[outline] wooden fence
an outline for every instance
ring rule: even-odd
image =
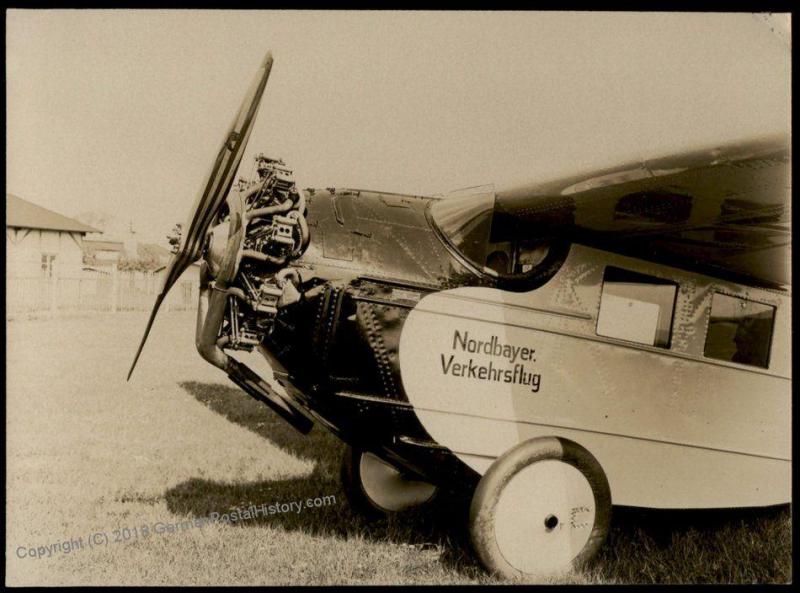
[[[131,272],[85,272],[83,276],[76,278],[23,278],[7,277],[7,317],[32,314],[51,314],[82,311],[97,312],[146,311],[151,309],[163,279],[163,273]],[[183,278],[173,287],[161,309],[168,310],[194,310],[197,306],[197,282],[191,279]]]

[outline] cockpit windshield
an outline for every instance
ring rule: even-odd
[[[451,193],[441,200],[432,204],[431,209],[432,218],[440,230],[455,249],[471,263],[481,265],[485,260],[486,250],[491,228],[491,221],[494,209],[495,194],[492,186],[480,186]]]
[[[539,240],[535,237],[522,236],[514,220],[497,211],[494,187],[490,185],[457,190],[431,205],[431,215],[434,222],[452,248],[482,272],[497,277],[516,277],[528,275],[544,260],[549,251],[549,242]]]

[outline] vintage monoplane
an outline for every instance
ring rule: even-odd
[[[470,533],[477,554],[487,569],[507,577],[555,574],[581,565],[603,545],[613,504],[661,508],[749,507],[790,502],[790,176],[790,151],[787,137],[770,137],[683,152],[554,181],[507,188],[475,187],[440,198],[353,189],[300,189],[283,161],[259,155],[254,179],[234,181],[273,62],[268,53],[196,199],[136,355],[137,360],[161,302],[187,266],[202,258],[196,344],[201,356],[304,433],[317,421],[349,445],[342,472],[351,499],[379,512],[395,512],[428,502],[441,490],[471,494]],[[277,387],[225,351],[256,349],[269,361]]]

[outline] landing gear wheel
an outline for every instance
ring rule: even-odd
[[[607,536],[611,513],[611,497],[607,479],[599,463],[586,449],[566,438],[547,437],[534,439],[519,444],[497,459],[482,477],[474,494],[470,509],[470,534],[473,545],[482,563],[491,572],[510,579],[533,579],[558,576],[580,567],[598,551]]]
[[[341,477],[345,492],[352,508],[371,519],[380,519],[391,513],[400,512],[424,505],[432,501],[438,492],[438,487],[430,483],[406,477],[400,470],[371,453],[347,446],[345,451],[341,471]]]

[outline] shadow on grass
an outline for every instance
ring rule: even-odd
[[[200,517],[216,512],[221,514],[235,508],[245,509],[252,505],[288,503],[331,495],[335,496],[335,504],[259,517],[237,523],[243,528],[265,525],[317,535],[351,538],[363,538],[424,549],[434,547],[440,549],[442,564],[470,578],[479,577],[483,574],[473,559],[466,541],[466,524],[468,501],[450,499],[437,501],[432,508],[401,513],[384,520],[370,522],[350,508],[340,480],[340,469],[345,445],[318,424],[306,435],[301,434],[264,405],[254,400],[238,388],[217,384],[185,382],[180,386],[203,404],[227,419],[252,431],[291,455],[315,463],[311,475],[248,483],[228,484],[194,478],[169,489],[165,496],[168,509],[176,514]]]
[[[589,568],[588,575],[593,582],[694,584],[729,583],[787,583],[791,581],[791,511],[788,504],[772,507],[749,509],[656,510],[614,506],[608,540]]]
[[[170,512],[196,517],[267,503],[286,503],[330,495],[336,496],[336,502],[328,506],[260,517],[239,523],[243,527],[267,524],[285,529],[344,538],[363,538],[423,548],[433,546],[440,548],[442,565],[466,577],[487,580],[470,551],[467,532],[468,500],[446,499],[423,511],[404,513],[372,524],[350,509],[341,485],[339,471],[344,445],[318,425],[307,435],[301,435],[270,410],[235,387],[186,381],[180,385],[201,403],[230,420],[256,433],[292,455],[315,463],[312,475],[243,484],[224,484],[195,478],[180,484],[166,492],[166,501]],[[668,511],[621,507],[614,507],[610,534],[602,550],[579,578],[578,582],[601,583],[746,583],[789,582],[791,578],[791,542],[790,509],[787,505],[762,509]]]

